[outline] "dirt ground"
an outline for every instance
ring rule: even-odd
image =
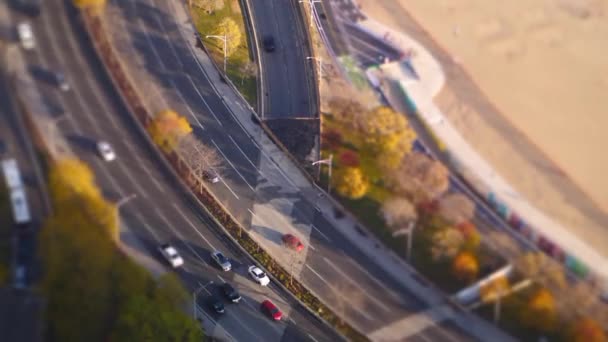
[[[608,154],[604,151],[608,143],[608,136],[604,134],[604,127],[608,127],[608,48],[608,0],[461,0],[457,1],[399,0],[359,0],[365,13],[391,27],[406,32],[426,46],[441,63],[447,75],[447,85],[435,100],[444,113],[473,146],[529,201],[570,228],[585,227],[580,233],[588,242],[603,236],[608,223]],[[600,245],[606,246],[607,241],[595,241]]]

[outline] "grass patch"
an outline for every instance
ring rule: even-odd
[[[201,36],[206,47],[215,63],[221,68],[223,67],[223,41],[215,38],[205,38],[206,35],[214,34],[216,28],[222,19],[227,18],[233,19],[237,24],[243,34],[243,41],[241,45],[227,60],[226,73],[230,79],[252,107],[256,108],[257,102],[257,79],[255,76],[245,75],[242,71],[242,67],[250,61],[249,54],[249,42],[239,2],[235,0],[226,0],[223,7],[211,13],[208,13],[202,9],[195,7],[191,8],[192,17],[197,30]]]
[[[343,65],[347,72],[348,77],[357,90],[364,90],[370,87],[366,76],[362,71],[357,64],[355,60],[352,56],[342,56],[338,58],[341,64]]]

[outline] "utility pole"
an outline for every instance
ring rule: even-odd
[[[402,235],[407,235],[407,239],[406,260],[410,261],[414,230],[416,226],[416,222],[411,220],[408,224],[407,228],[404,228],[394,232],[391,236],[396,237]]]
[[[313,23],[314,18],[313,20],[314,15],[316,12],[314,4],[317,3],[321,3],[321,0],[301,0],[298,2],[303,3],[308,3],[310,6],[310,26],[312,29]]]
[[[329,169],[328,170],[328,186],[327,190],[328,194],[330,194],[331,186],[332,168],[333,160],[333,154],[329,154],[329,158],[321,160],[316,161],[312,163],[313,166],[319,164],[323,164],[328,165]]]
[[[206,35],[206,38],[214,38],[222,40],[224,45],[223,46],[223,53],[224,57],[223,66],[224,74],[226,74],[227,53],[227,36],[225,35]]]

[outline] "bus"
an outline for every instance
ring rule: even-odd
[[[31,217],[26,195],[26,191],[23,185],[22,177],[15,159],[6,159],[2,161],[2,169],[6,185],[10,193],[10,197],[11,207],[14,221],[18,226],[26,225],[31,221]]]

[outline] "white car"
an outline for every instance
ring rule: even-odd
[[[214,251],[211,255],[212,258],[220,268],[224,271],[230,271],[231,269],[231,264],[229,260],[219,251]]]
[[[30,24],[26,22],[22,22],[17,25],[17,34],[20,42],[22,46],[25,50],[30,50],[35,48],[35,42],[32,28]]]
[[[179,255],[176,249],[172,246],[168,244],[164,244],[160,246],[159,245],[159,250],[165,259],[170,263],[173,268],[176,268],[182,266],[184,262],[183,258]]]
[[[116,159],[116,155],[114,151],[109,143],[104,141],[101,141],[97,143],[97,149],[103,160],[107,162],[112,161]]]
[[[267,286],[270,282],[270,280],[264,271],[263,271],[258,267],[254,265],[253,265],[248,268],[248,272],[251,277],[258,283],[263,286]]]

